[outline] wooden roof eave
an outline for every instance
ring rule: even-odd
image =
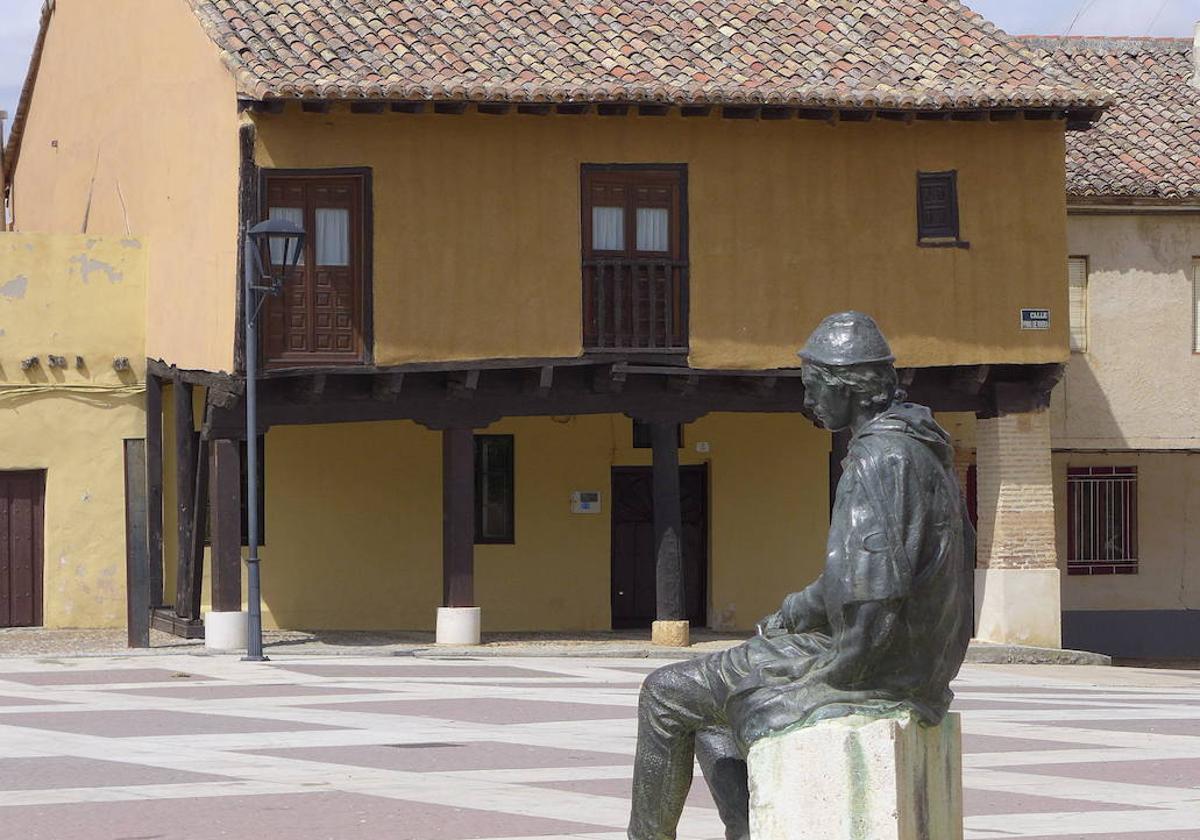
[[[56,7],[56,0],[45,0],[41,12],[38,31],[12,123],[6,145],[3,151],[3,170],[0,174],[0,182],[5,193],[9,188],[19,160],[24,129],[27,121],[33,93],[40,67],[48,28]]]
[[[522,114],[539,116],[596,114],[602,116],[624,116],[631,114],[648,117],[676,114],[685,117],[708,117],[714,115],[729,119],[772,120],[801,119],[836,124],[840,122],[859,123],[879,119],[910,124],[917,121],[957,121],[1066,120],[1068,130],[1085,130],[1092,127],[1107,108],[1108,104],[1060,106],[1017,106],[934,108],[875,107],[762,103],[708,103],[645,101],[610,101],[410,100],[338,98],[274,98],[256,99],[243,97],[238,100],[239,110],[256,115],[278,115],[293,107],[304,113],[326,114],[335,109],[344,109],[354,114],[379,115],[387,113],[460,115],[473,112],[488,115]]]

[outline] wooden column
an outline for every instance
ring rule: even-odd
[[[242,610],[241,577],[241,478],[239,445],[235,440],[220,439],[209,442],[209,531],[211,547],[211,573],[212,609],[218,612],[236,612]]]
[[[150,573],[147,532],[145,441],[140,440],[124,440],[126,543],[127,623],[127,645],[131,648],[148,648],[151,610]]]
[[[443,607],[475,607],[474,592],[474,435],[472,429],[446,429],[443,433]]]
[[[146,422],[145,445],[146,487],[146,534],[149,571],[148,580],[150,607],[158,607],[164,605],[163,495],[163,434],[162,381],[152,374],[147,376],[146,389]]]
[[[687,644],[685,584],[683,565],[682,529],[678,448],[678,429],[675,423],[654,420],[651,424],[654,523],[656,554],[656,607],[655,642],[666,644]]]
[[[200,616],[192,614],[194,578],[193,571],[193,536],[196,481],[196,440],[193,417],[192,396],[193,387],[177,378],[172,383],[172,396],[174,420],[177,528],[177,564],[175,606],[175,615],[185,619],[195,619]]]

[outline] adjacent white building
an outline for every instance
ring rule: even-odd
[[[1200,656],[1200,93],[1195,85],[1197,41],[1173,39],[1069,38],[1028,40],[1077,79],[1115,92],[1119,101],[1092,131],[1067,134],[1070,308],[1073,354],[1051,404],[1051,427],[1064,646],[1128,657],[1174,658]]]

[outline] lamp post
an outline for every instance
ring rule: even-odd
[[[263,651],[260,578],[258,553],[260,526],[258,519],[257,375],[258,359],[257,320],[266,295],[279,295],[288,271],[295,268],[303,251],[305,239],[305,231],[291,222],[281,219],[270,219],[251,228],[245,236],[244,249],[245,354],[246,362],[246,429],[247,461],[246,500],[248,519],[249,554],[247,560],[248,586],[247,653],[242,661],[267,661]]]

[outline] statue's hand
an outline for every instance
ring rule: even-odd
[[[777,611],[761,620],[756,626],[757,635],[764,637],[770,637],[785,634],[787,630],[781,610]]]

